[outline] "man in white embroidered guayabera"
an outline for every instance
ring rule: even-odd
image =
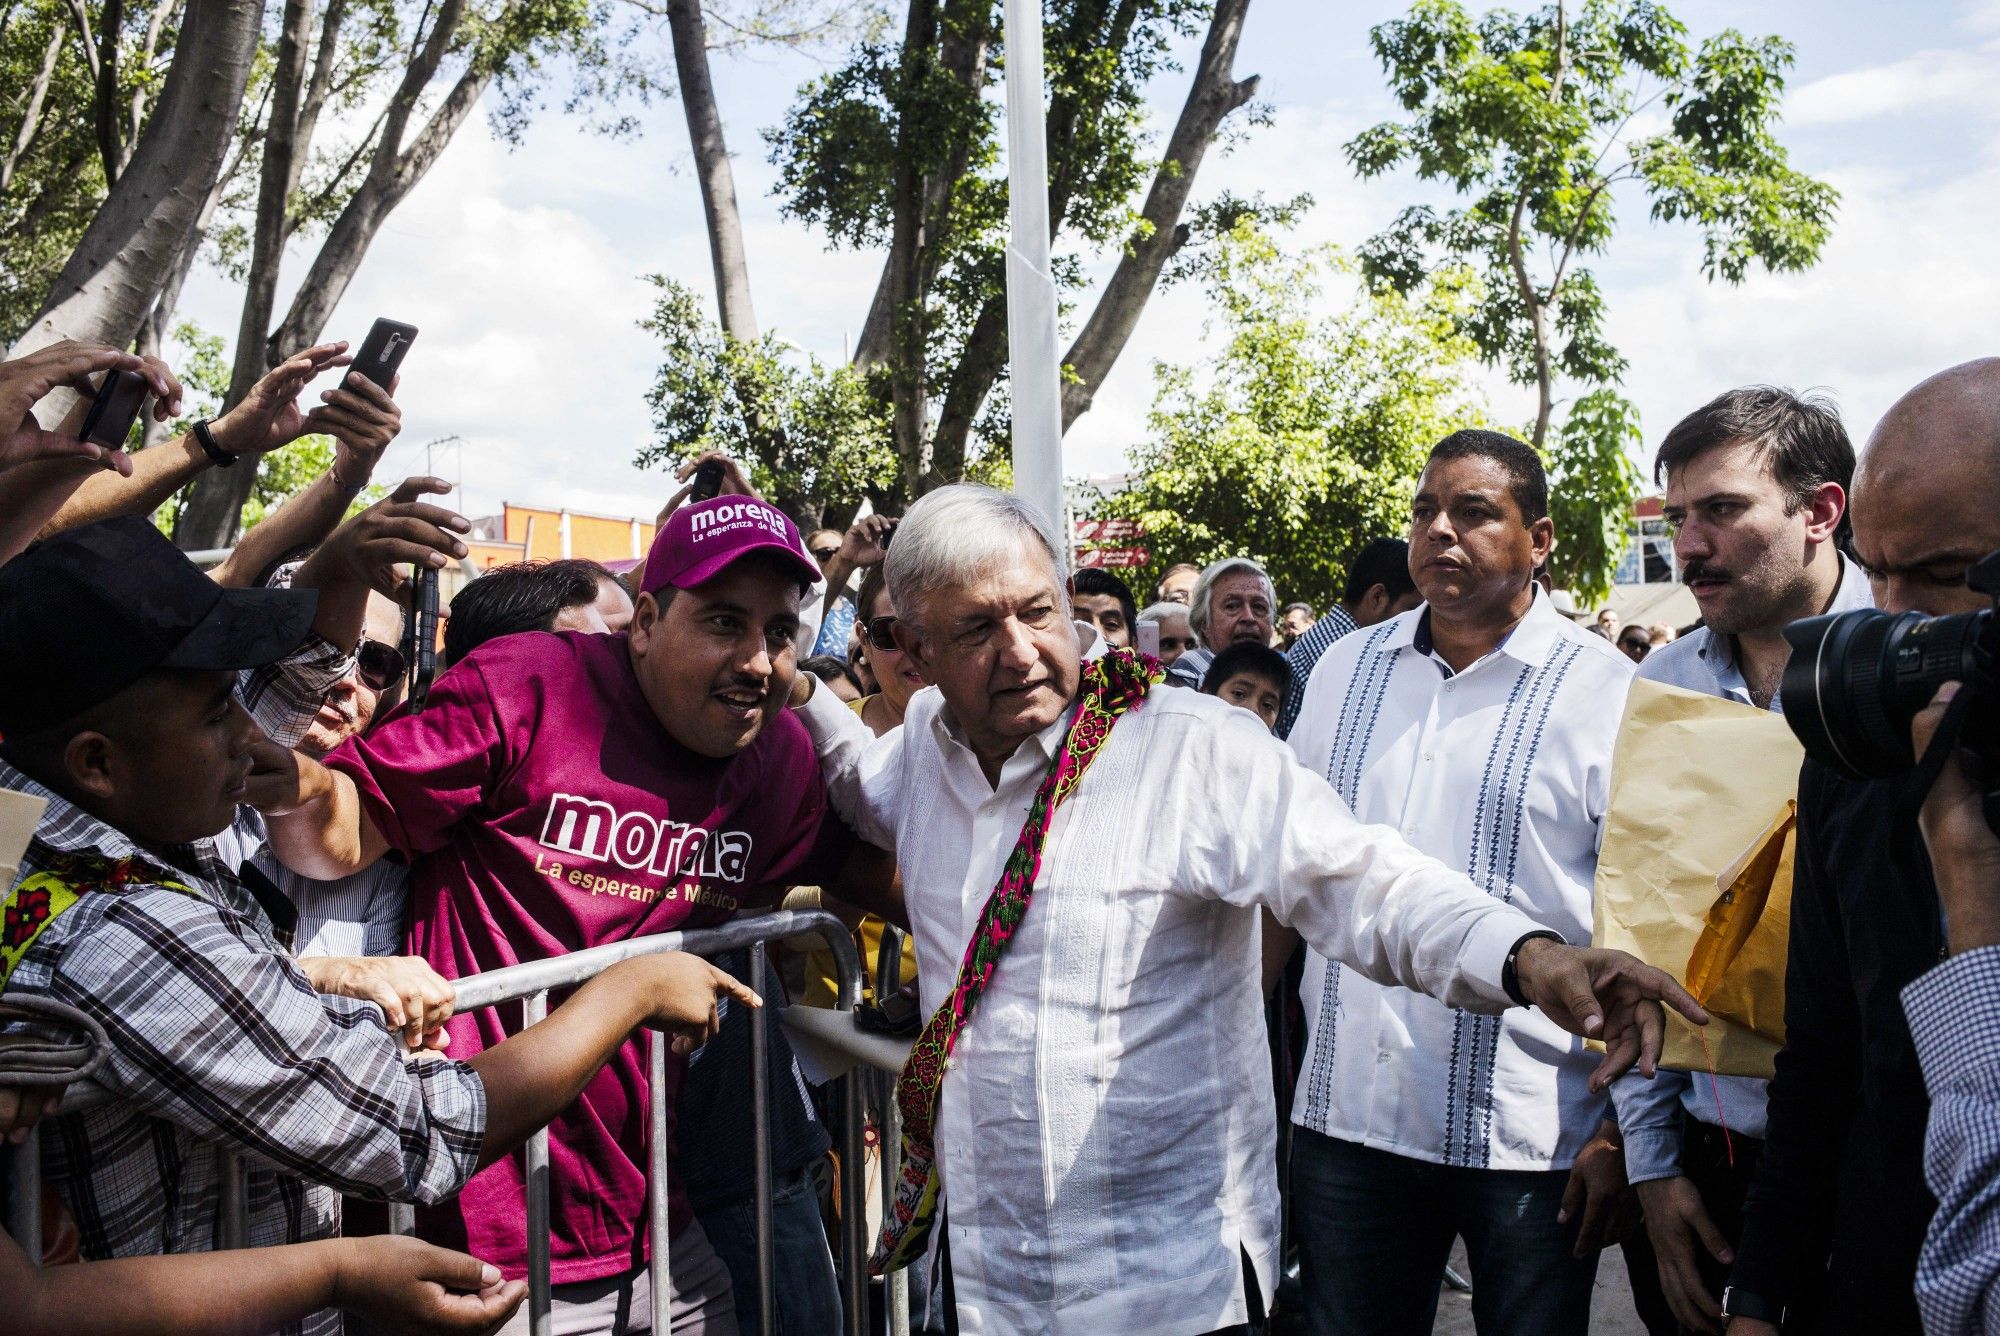
[[[1480,1336],[1583,1336],[1609,1202],[1620,1196],[1614,1128],[1596,1138],[1608,1101],[1588,1079],[1597,1059],[1552,1019],[1523,1010],[1488,1016],[1371,980],[1312,950],[1301,988],[1310,1037],[1294,1103],[1293,1192],[1307,1326],[1318,1336],[1428,1336],[1453,1236],[1466,1239]],[[1544,469],[1533,447],[1497,432],[1470,429],[1446,436],[1431,452],[1411,506],[1407,561],[1423,605],[1335,643],[1316,666],[1289,741],[1301,763],[1330,781],[1360,820],[1396,827],[1414,847],[1465,873],[1481,891],[1573,942],[1590,938],[1594,879],[1616,739],[1634,667],[1613,645],[1558,613],[1534,579],[1555,544]],[[1605,1186],[1566,1212],[1567,1173],[1580,1158],[1606,1162]]]
[[[1080,642],[1064,599],[1064,550],[1047,520],[1022,500],[982,488],[952,485],[927,494],[904,518],[886,567],[898,638],[934,685],[912,696],[902,728],[878,739],[829,693],[798,684],[792,695],[817,747],[833,804],[867,839],[896,849],[928,1011],[950,997],[989,900],[1029,898],[955,1044],[938,1099],[934,1143],[943,1192],[943,1260],[956,1330],[981,1333],[1204,1334],[1252,1322],[1276,1283],[1278,1212],[1272,1096],[1259,970],[1260,905],[1294,926],[1318,949],[1384,983],[1403,983],[1480,1012],[1536,1004],[1567,1028],[1602,1033],[1610,1046],[1597,1086],[1636,1062],[1650,1070],[1663,1026],[1660,997],[1698,1020],[1703,1013],[1668,976],[1619,953],[1579,949],[1536,935],[1540,926],[1380,827],[1362,827],[1323,779],[1299,766],[1255,716],[1197,692],[1146,689],[1143,664]],[[1052,810],[1039,797],[1056,761],[1065,765]]]

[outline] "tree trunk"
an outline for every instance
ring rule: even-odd
[[[99,22],[95,94],[93,100],[94,122],[100,157],[107,187],[114,186],[125,164],[125,157],[115,105],[117,95],[119,44],[123,22],[123,0],[105,0]]]
[[[174,58],[154,113],[124,169],[52,287],[41,309],[9,354],[14,357],[69,337],[129,346],[172,272],[224,163],[234,134],[259,33],[262,0],[190,0],[178,36]]]
[[[491,66],[474,58],[406,149],[403,143],[421,96],[441,64],[464,17],[464,0],[444,0],[421,52],[407,68],[385,116],[367,176],[335,220],[300,284],[286,315],[259,349],[266,365],[274,365],[317,341],[386,218],[421,180],[474,110],[493,73]],[[176,530],[175,541],[189,550],[229,546],[240,532],[241,511],[254,482],[254,470],[208,471],[198,478]],[[238,363],[246,356],[239,340]]]
[[[1221,0],[1214,13],[1192,88],[1141,213],[1146,223],[1134,236],[1090,318],[1065,358],[1065,366],[1083,381],[1067,380],[1064,386],[1063,426],[1065,430],[1088,408],[1095,390],[1126,344],[1166,262],[1184,245],[1188,229],[1178,221],[1207,147],[1224,119],[1253,97],[1257,79],[1234,80],[1232,66],[1249,0]],[[942,480],[962,471],[972,428],[1006,362],[1005,299],[996,298],[983,307],[950,378],[931,450],[931,477]],[[1089,110],[1072,96],[1058,95],[1050,106],[1050,213],[1052,232],[1065,216],[1079,169],[1072,143],[1078,126]],[[1106,14],[1101,6],[1082,20],[1104,48],[1122,50],[1136,19],[1136,6],[1127,2],[1109,14],[1109,27],[1098,35]]]
[[[1553,371],[1547,324],[1547,303],[1535,287],[1527,270],[1521,234],[1521,224],[1527,198],[1525,186],[1518,196],[1511,216],[1507,240],[1508,254],[1518,293],[1530,318],[1537,393],[1537,415],[1531,441],[1538,451],[1544,448],[1553,408]]]
[[[887,267],[889,326],[887,358],[891,375],[892,437],[907,488],[914,497],[928,464],[925,356],[928,344],[925,304],[917,281],[919,254],[923,241],[923,181],[917,165],[910,111],[934,61],[940,10],[936,0],[910,0],[901,68],[903,115],[899,118],[897,151],[892,184],[892,235]]]
[[[722,326],[728,336],[742,343],[755,342],[758,332],[752,299],[742,225],[733,182],[733,174],[709,68],[707,41],[700,0],[667,0],[667,11],[678,76],[701,191]]]
[[[983,0],[954,0],[929,27],[930,39],[938,44],[938,61],[956,83],[977,96],[983,90],[994,31],[991,25],[992,7]],[[912,291],[927,294],[938,264],[936,258],[918,259],[919,271],[913,282],[895,270],[893,241],[890,261],[885,266],[850,363],[856,370],[865,372],[886,361],[891,356],[897,291]],[[970,140],[960,140],[937,168],[923,175],[921,198],[915,200],[917,236],[933,238],[944,235],[952,194],[970,166]]]
[[[238,404],[270,367],[267,339],[285,245],[291,233],[288,205],[310,145],[299,142],[297,131],[314,18],[312,0],[285,0],[283,22],[273,68],[271,110],[265,135],[245,294],[242,304],[225,407]],[[175,538],[184,549],[197,550],[226,546],[234,541],[240,529],[240,510],[254,483],[256,469],[247,466],[223,473],[211,471],[198,480],[175,524]]]
[[[313,0],[285,0],[284,19],[273,72],[271,112],[265,136],[245,296],[240,314],[227,405],[237,404],[268,369],[266,336],[269,331],[284,247],[292,232],[287,208],[311,145],[298,141],[297,130],[313,22]]]
[[[54,24],[41,67],[28,92],[22,120],[12,146],[4,160],[0,160],[0,191],[4,191],[11,183],[20,163],[39,135],[48,92],[65,42],[65,32],[62,26]]]
[[[1065,431],[1091,406],[1095,394],[1127,344],[1168,260],[1185,242],[1187,233],[1179,221],[1206,151],[1224,119],[1252,99],[1259,81],[1255,75],[1239,81],[1233,76],[1233,63],[1250,0],[1218,0],[1191,88],[1141,212],[1144,225],[1136,231],[1090,317],[1066,354],[1062,420]]]

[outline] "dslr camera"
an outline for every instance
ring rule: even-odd
[[[2000,693],[1995,692],[1996,651],[2000,651],[2000,621],[1991,607],[1977,612],[1935,617],[1861,610],[1794,621],[1783,633],[1793,649],[1781,685],[1786,720],[1810,756],[1849,778],[1866,780],[1904,775],[1918,766],[1911,739],[1911,722],[1946,681],[1960,681],[1967,700],[1964,727],[1956,742],[1979,756],[1992,773],[2000,773]],[[2000,551],[1984,558],[1967,573],[1967,586],[2000,604]],[[2000,789],[1986,799],[1989,823],[2000,808]]]

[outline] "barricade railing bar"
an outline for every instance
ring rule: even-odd
[[[547,1017],[549,992],[582,984],[621,960],[679,950],[706,957],[804,934],[821,937],[833,958],[838,985],[836,1010],[852,1013],[859,1001],[863,973],[848,927],[824,910],[788,910],[731,920],[714,928],[658,934],[486,972],[455,981],[455,1014],[518,1001],[523,1004],[523,1029]],[[866,1336],[868,1314],[864,1083],[875,1069],[858,1065],[840,1078],[842,1137],[840,1278],[847,1336]],[[771,1006],[750,1010],[758,1284],[755,1302],[763,1331],[775,1330],[775,1308],[768,1056]],[[649,1034],[649,1158],[652,1304],[655,1332],[671,1331],[667,1182],[666,1083],[670,1037],[657,1031]],[[548,1336],[552,1330],[550,1266],[550,1195],[547,1127],[534,1132],[526,1147],[526,1208],[531,1336]],[[39,1135],[33,1131],[11,1156],[8,1231],[36,1265],[42,1255]],[[247,1244],[247,1185],[239,1153],[218,1147],[220,1190],[217,1248],[242,1248]],[[885,1209],[893,1189],[897,1140],[892,1097],[884,1100],[883,1177]],[[61,1112],[68,1114],[110,1102],[112,1097],[94,1086],[78,1086],[66,1093]],[[768,994],[768,967],[763,949],[750,951],[749,986],[761,996]],[[414,1207],[392,1202],[389,1227],[398,1234],[414,1232]],[[890,1303],[892,1331],[908,1329],[895,1321],[896,1303]]]

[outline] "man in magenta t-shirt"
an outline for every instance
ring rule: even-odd
[[[721,922],[758,886],[834,880],[854,841],[827,806],[813,749],[802,725],[786,711],[801,594],[819,575],[788,517],[755,497],[725,496],[675,511],[650,552],[633,621],[627,634],[523,633],[486,643],[434,683],[424,712],[397,716],[324,759],[335,783],[329,802],[272,822],[274,848],[299,871],[351,870],[391,851],[411,863],[412,949],[448,979],[644,935]],[[636,1331],[645,1329],[647,1085],[642,1047],[628,1041],[551,1128],[552,1277],[559,1304],[628,1309]],[[466,1246],[516,1277],[526,1266],[523,1162],[512,1156],[475,1175],[457,1200],[430,1213],[420,1232]],[[728,1282],[674,1182],[670,1189],[676,1330],[727,1330]],[[519,1029],[518,1008],[504,1007],[452,1018],[450,1054],[463,1060]],[[669,1069],[670,1098],[685,1067],[675,1058]]]

